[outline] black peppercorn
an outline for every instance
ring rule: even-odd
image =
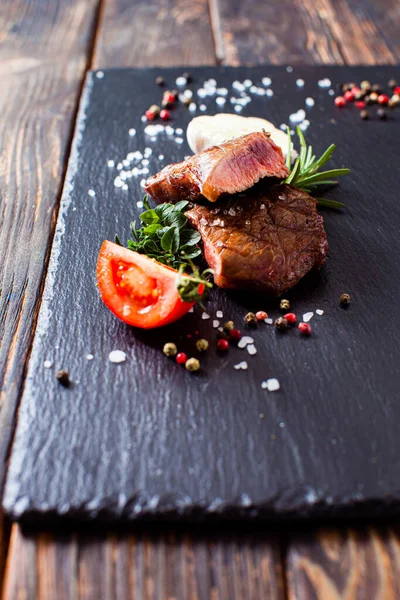
[[[163,77],[162,76],[158,76],[156,79],[156,84],[161,87],[163,87],[165,85],[165,81]]]
[[[248,312],[244,318],[245,323],[248,325],[253,327],[257,325],[257,319],[255,314],[251,312]]]
[[[219,339],[224,339],[228,340],[229,338],[229,336],[223,331],[218,331],[216,336],[218,340]]]
[[[368,120],[369,118],[369,114],[367,110],[363,110],[360,112],[360,116],[362,120]]]
[[[179,91],[176,89],[175,89],[171,91],[171,94],[174,95],[175,99],[177,99],[179,95]]]
[[[184,76],[185,78],[187,82],[187,83],[191,83],[193,81],[192,74],[190,72],[186,72],[183,74],[183,78]]]
[[[380,120],[386,120],[387,118],[387,113],[385,109],[381,108],[380,107],[377,111],[377,114]]]
[[[58,381],[62,386],[67,387],[68,387],[70,383],[69,374],[67,371],[63,370],[59,370],[56,374],[56,377]]]
[[[388,85],[390,89],[394,89],[397,85],[397,83],[395,79],[391,79],[390,81],[389,79]]]
[[[382,90],[380,85],[378,84],[373,84],[372,87],[372,91],[378,93],[376,94],[380,94]]]
[[[365,90],[362,90],[356,93],[355,93],[354,97],[356,101],[359,101],[364,99],[367,93]]]
[[[280,317],[275,321],[274,325],[277,330],[282,332],[287,330],[288,328],[288,322],[285,317]]]
[[[350,303],[351,299],[350,295],[347,293],[342,293],[340,297],[340,304],[343,305],[347,305]]]

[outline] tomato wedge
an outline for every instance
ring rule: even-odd
[[[177,271],[143,255],[108,241],[104,241],[99,253],[96,271],[98,286],[103,302],[118,318],[130,325],[145,329],[160,327],[176,321],[189,311],[194,304],[182,301],[176,287]]]

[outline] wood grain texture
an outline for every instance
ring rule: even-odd
[[[0,70],[2,77],[0,101],[0,138],[1,142],[0,183],[0,482],[4,473],[4,463],[13,428],[15,412],[32,337],[58,204],[75,112],[82,80],[87,65],[89,48],[96,18],[97,0],[65,1],[27,1],[3,0],[0,5]]]
[[[98,32],[94,60],[94,68],[126,66],[144,67],[149,66],[208,65],[216,63],[214,44],[211,28],[208,0],[135,0],[104,0],[101,20]]]
[[[400,60],[400,43],[398,33],[400,22],[399,3],[395,0],[363,0],[306,0],[300,3],[293,0],[275,0],[271,2],[255,2],[251,0],[210,0],[213,25],[218,53],[223,62],[230,65],[266,63],[277,64],[315,63],[320,64],[394,64]]]
[[[320,530],[314,534],[310,533],[294,537],[290,547],[287,560],[288,592],[289,600],[379,600],[395,600],[400,597],[400,541],[398,529],[381,527],[377,528],[363,528],[357,529],[339,530]]]
[[[12,533],[3,594],[3,600],[33,599],[38,600],[104,600],[108,599],[119,600],[210,600],[280,600],[284,599],[282,574],[278,542],[267,534],[236,534],[216,533],[205,536],[200,534],[170,533],[123,535],[124,534],[68,537],[46,534],[24,535],[18,525],[14,525]]]

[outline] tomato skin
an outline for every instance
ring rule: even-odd
[[[99,252],[96,273],[99,291],[104,304],[121,320],[130,325],[145,329],[150,329],[166,325],[177,320],[186,314],[194,304],[181,301],[176,285],[177,271],[146,256],[120,246],[109,241],[104,241]]]

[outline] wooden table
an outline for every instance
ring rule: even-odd
[[[281,63],[395,64],[400,62],[400,3],[396,0],[153,0],[2,0],[0,7],[0,145],[0,475],[3,480],[37,316],[79,100],[87,69],[126,66]],[[2,564],[5,568],[3,599],[182,599],[311,599],[400,599],[400,538],[398,529],[384,525],[331,528],[306,526],[273,531],[267,524],[254,531],[223,530],[210,533],[166,531],[125,534],[75,534],[23,533],[18,525],[2,524]]]

